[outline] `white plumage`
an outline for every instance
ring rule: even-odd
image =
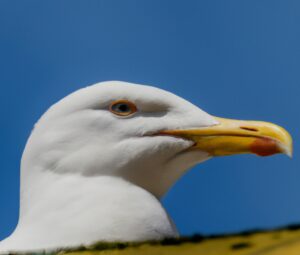
[[[36,125],[28,141],[22,158],[21,169],[21,195],[19,223],[14,233],[0,244],[0,251],[17,250],[35,250],[91,244],[100,240],[113,241],[137,241],[178,236],[177,231],[161,204],[159,200],[188,168],[211,157],[204,151],[186,151],[194,142],[178,137],[153,135],[162,130],[206,127],[219,123],[214,118],[197,107],[174,94],[152,87],[114,81],[100,83],[80,90],[66,97],[51,107],[41,118]],[[109,111],[109,106],[114,100],[129,100],[135,104],[138,110],[135,114],[125,117],[118,116]]]
[[[159,200],[182,175],[187,169],[213,156],[229,155],[243,153],[253,153],[264,156],[280,153],[292,154],[292,139],[286,130],[274,124],[263,122],[230,120],[213,117],[187,101],[171,93],[153,87],[114,81],[101,83],[80,90],[66,97],[51,107],[41,118],[36,125],[27,143],[21,162],[21,195],[19,224],[12,235],[0,243],[0,250],[3,254],[8,251],[26,251],[58,248],[92,244],[98,241],[133,241],[154,240],[178,236],[177,230]]]

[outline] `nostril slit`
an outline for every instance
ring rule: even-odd
[[[258,132],[258,129],[250,127],[246,127],[243,126],[239,128],[241,129],[254,132]]]

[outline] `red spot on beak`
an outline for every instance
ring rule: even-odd
[[[269,138],[257,138],[250,146],[250,151],[260,156],[269,156],[278,153],[280,153],[280,149],[275,141]]]

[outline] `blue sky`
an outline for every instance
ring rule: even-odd
[[[264,120],[277,123],[290,130],[295,142],[295,152],[292,160],[282,155],[265,158],[247,155],[212,159],[196,167],[188,173],[176,184],[163,201],[182,234],[231,232],[255,228],[269,228],[300,221],[300,160],[299,156],[300,62],[300,2],[296,0],[227,0],[152,1],[129,0],[80,0],[44,0],[0,0],[0,108],[1,116],[0,149],[1,153],[0,170],[0,239],[13,231],[18,219],[19,189],[19,166],[21,154],[32,127],[42,113],[52,104],[72,91],[87,85],[106,80],[121,80],[154,85],[180,95],[214,115],[230,118]]]

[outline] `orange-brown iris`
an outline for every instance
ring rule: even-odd
[[[112,102],[110,106],[109,105],[109,110],[113,113],[120,116],[128,116],[134,114],[136,111],[137,113],[137,108],[135,104],[127,100],[119,100]]]

